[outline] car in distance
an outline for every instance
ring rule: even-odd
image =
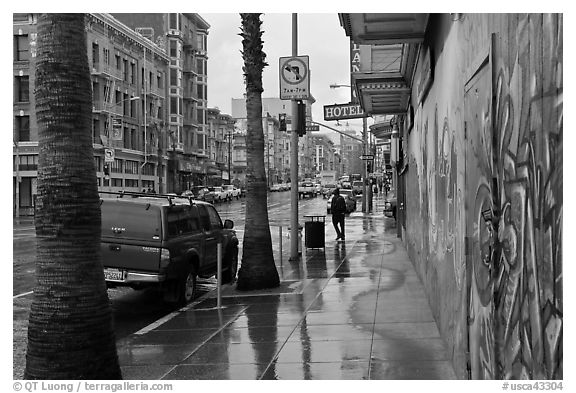
[[[210,195],[213,201],[213,203],[217,202],[221,202],[227,199],[227,197],[222,188],[223,187],[217,186],[209,186],[211,187],[207,187],[209,191],[209,195]]]
[[[102,214],[101,250],[105,279],[108,287],[122,286],[141,289],[153,286],[160,288],[166,301],[171,303],[186,304],[195,297],[197,277],[210,277],[217,273],[217,250],[218,242],[222,243],[222,283],[229,283],[235,280],[238,263],[238,240],[231,220],[222,221],[218,213],[212,204],[192,199],[159,194],[154,196],[102,198],[101,210]]]
[[[230,200],[234,198],[239,199],[241,195],[241,190],[237,188],[233,185],[222,185],[222,188],[226,195]]]
[[[351,189],[340,189],[340,194],[345,198],[346,206],[346,214],[349,214],[357,209],[357,203],[356,198],[353,193]],[[332,194],[328,200],[326,206],[327,210],[327,214],[331,214],[331,206],[332,200],[334,195]]]
[[[324,199],[329,198],[332,194],[332,193],[337,187],[338,186],[334,183],[326,183],[325,185],[324,183],[322,190],[322,194]]]
[[[306,181],[300,183],[298,190],[298,196],[303,198],[307,196],[311,197],[315,197],[316,195],[316,188],[314,183]]]
[[[362,180],[356,180],[352,182],[352,186],[351,187],[353,191],[354,191],[356,195],[359,195],[363,193],[363,189],[364,183]]]
[[[385,199],[384,208],[384,214],[387,218],[388,217],[396,219],[397,217],[397,197],[395,192],[394,191],[390,191],[386,197]]]
[[[194,186],[190,191],[192,192],[193,196],[194,199],[208,202],[213,203],[213,199],[209,192],[208,188],[204,186]],[[186,196],[184,193],[181,195]]]
[[[270,188],[270,191],[273,192],[277,192],[284,191],[283,187],[281,183],[275,183],[277,184],[273,184]]]

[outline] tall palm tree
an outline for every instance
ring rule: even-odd
[[[111,310],[104,279],[100,252],[101,220],[91,134],[91,119],[92,103],[90,74],[88,64],[84,14],[44,14],[38,20],[36,84],[35,98],[39,130],[38,195],[35,221],[37,241],[36,284],[29,320],[25,379],[121,379],[112,322]]]
[[[245,78],[246,90],[247,134],[247,169],[245,231],[244,235],[242,263],[238,275],[237,290],[250,290],[279,287],[279,278],[274,260],[267,208],[267,184],[264,161],[264,138],[262,122],[262,100],[261,95],[263,91],[262,78],[263,68],[267,65],[263,48],[260,14],[242,13],[241,18],[242,24],[241,29],[242,43],[243,47],[242,54],[244,62],[243,70]]]

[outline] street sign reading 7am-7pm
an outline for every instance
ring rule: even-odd
[[[309,58],[308,56],[294,56],[292,57],[281,57],[279,62],[280,90],[280,100],[296,100],[309,99],[310,95]]]

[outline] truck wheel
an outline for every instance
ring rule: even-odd
[[[238,267],[238,248],[235,246],[229,249],[226,254],[223,261],[223,265],[226,266],[226,270],[222,272],[222,284],[226,284],[231,283],[235,281]]]
[[[175,287],[177,303],[182,305],[186,305],[192,301],[196,295],[196,270],[191,266],[186,276],[179,279],[176,283]]]

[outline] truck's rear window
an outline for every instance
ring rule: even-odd
[[[147,204],[139,204],[123,203],[116,201],[107,201],[105,200],[101,206],[102,214],[102,236],[116,237],[118,238],[144,240],[159,240],[161,236],[161,224],[160,209],[156,206],[147,206]]]

